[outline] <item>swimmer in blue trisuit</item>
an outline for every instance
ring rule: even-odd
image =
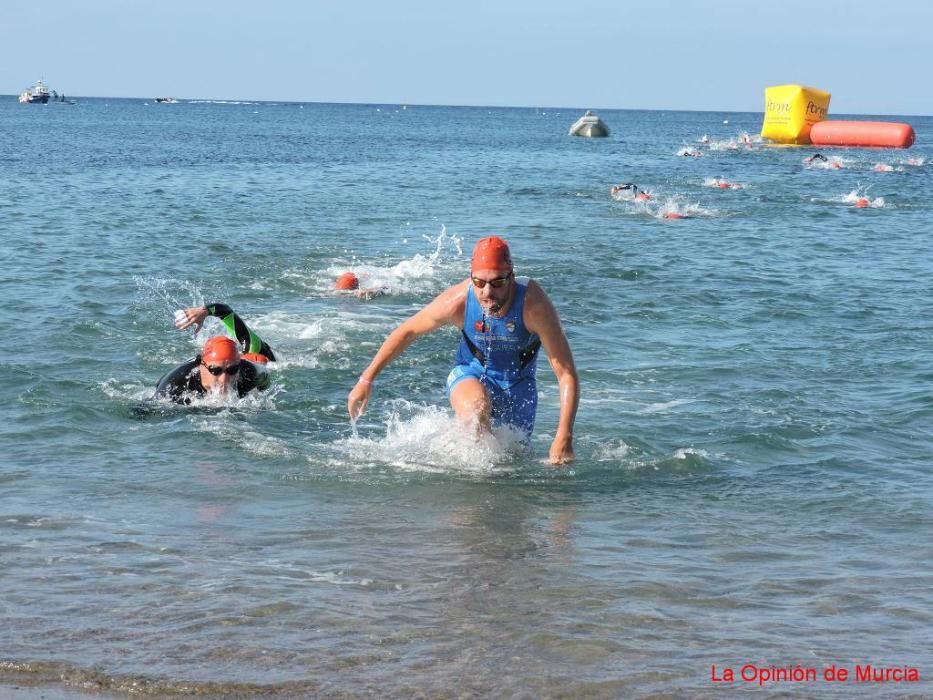
[[[537,405],[536,364],[539,349],[543,347],[558,380],[560,411],[556,433],[549,451],[550,464],[565,464],[573,461],[573,427],[579,399],[579,384],[571,350],[558,315],[546,293],[537,283],[525,277],[515,277],[508,244],[499,237],[486,237],[477,243],[472,256],[471,277],[449,288],[403,323],[388,336],[349,394],[347,404],[350,417],[354,420],[364,412],[371,397],[373,383],[382,370],[419,337],[446,325],[453,325],[462,330],[454,367],[447,379],[448,396],[457,417],[467,423],[475,422],[480,430],[488,431],[493,424],[506,424],[522,430],[530,438],[534,425]]]
[[[166,374],[158,381],[155,396],[168,398],[176,403],[189,404],[192,397],[200,397],[210,393],[224,393],[235,390],[238,396],[242,397],[253,389],[264,390],[271,383],[263,365],[270,361],[275,361],[275,356],[268,344],[255,334],[231,308],[224,304],[218,303],[176,311],[175,326],[182,330],[195,326],[196,335],[208,315],[220,318],[229,331],[236,336],[236,342],[227,336],[214,336],[205,343],[200,354]]]

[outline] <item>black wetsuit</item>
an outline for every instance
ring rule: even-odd
[[[196,357],[175,368],[162,377],[157,384],[155,396],[168,398],[177,403],[190,404],[192,397],[205,395],[207,391],[201,382],[199,367],[202,358],[199,353]],[[234,334],[242,352],[258,353],[275,362],[275,356],[269,345],[250,329],[242,319],[226,304],[216,303],[206,305],[208,315],[220,318],[229,331]],[[271,384],[268,374],[249,361],[241,359],[236,385],[237,393],[241,397],[253,389],[265,390]]]
[[[201,382],[199,366],[202,359],[200,354],[194,358],[170,371],[159,380],[155,393],[155,397],[166,397],[177,403],[190,404],[193,397],[206,395],[207,391]],[[239,371],[237,375],[236,391],[240,398],[253,389],[265,390],[271,382],[268,373],[260,370],[253,363],[241,359]]]

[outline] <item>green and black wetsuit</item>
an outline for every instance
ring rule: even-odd
[[[270,347],[257,335],[245,323],[233,310],[229,305],[219,303],[205,305],[210,316],[219,318],[240,345],[242,353],[260,353],[272,361],[276,359]]]
[[[207,391],[201,382],[198,368],[202,359],[199,353],[196,357],[170,371],[159,380],[154,397],[166,397],[177,403],[190,404],[192,396],[203,396]],[[220,319],[239,344],[243,353],[258,353],[275,362],[275,356],[269,345],[250,329],[242,319],[226,304],[216,303],[206,305],[209,315]],[[253,389],[265,390],[270,384],[269,375],[247,360],[241,360],[240,369],[237,375],[237,394],[241,397]]]

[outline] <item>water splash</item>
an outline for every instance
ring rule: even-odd
[[[717,189],[743,189],[747,186],[745,184],[728,181],[721,177],[717,176],[718,177],[705,178],[703,182],[703,186]]]
[[[462,238],[450,232],[443,224],[437,236],[423,234],[422,238],[433,248],[428,254],[417,253],[411,258],[386,267],[377,264],[354,261],[350,264],[337,260],[320,273],[313,287],[319,292],[331,294],[335,278],[346,271],[353,271],[359,279],[361,288],[380,290],[389,295],[432,292],[449,283],[455,267],[459,267],[463,257]]]
[[[868,196],[869,186],[862,187],[860,184],[857,188],[835,200],[844,203],[853,205],[857,208],[882,208],[886,205],[883,197],[878,197],[873,199]]]
[[[356,423],[352,427],[352,437],[334,443],[352,466],[375,466],[379,464],[388,464],[400,470],[439,473],[491,474],[507,471],[513,466],[516,456],[526,450],[522,434],[506,427],[495,428],[492,433],[477,433],[473,427],[465,425],[447,411],[436,406],[425,406],[398,399],[391,404],[386,420],[384,436],[372,438],[361,437]],[[378,461],[374,461],[374,455],[379,455]]]

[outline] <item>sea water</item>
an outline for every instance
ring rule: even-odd
[[[574,139],[566,132],[583,109],[186,102],[165,106],[145,100],[83,99],[76,105],[21,106],[11,98],[0,104],[0,322],[7,347],[0,357],[0,684],[37,686],[46,692],[269,697],[702,697],[760,685],[747,669],[813,668],[818,681],[764,680],[769,689],[796,696],[924,696],[933,670],[931,330],[933,119],[911,116],[918,144],[906,151],[826,149],[838,165],[802,162],[816,149],[768,147],[757,138],[760,113],[600,111],[613,132],[608,139]],[[467,277],[472,243],[493,233],[511,242],[517,273],[535,278],[554,301],[572,348],[582,385],[572,466],[557,470],[544,463],[559,413],[555,380],[544,354],[539,361],[539,413],[534,439],[524,448],[504,433],[475,440],[457,429],[443,391],[458,335],[447,328],[419,341],[380,374],[368,412],[355,426],[347,418],[346,395],[389,331],[444,289]],[[151,400],[155,382],[223,327],[213,318],[199,335],[174,329],[173,311],[211,302],[229,303],[276,352],[270,392],[183,408]],[[388,294],[368,302],[332,293],[333,279],[348,269]],[[920,682],[855,680],[855,667],[919,668]],[[628,181],[653,194],[648,202],[614,201],[608,189]],[[847,682],[825,680],[830,667],[850,669]]]

